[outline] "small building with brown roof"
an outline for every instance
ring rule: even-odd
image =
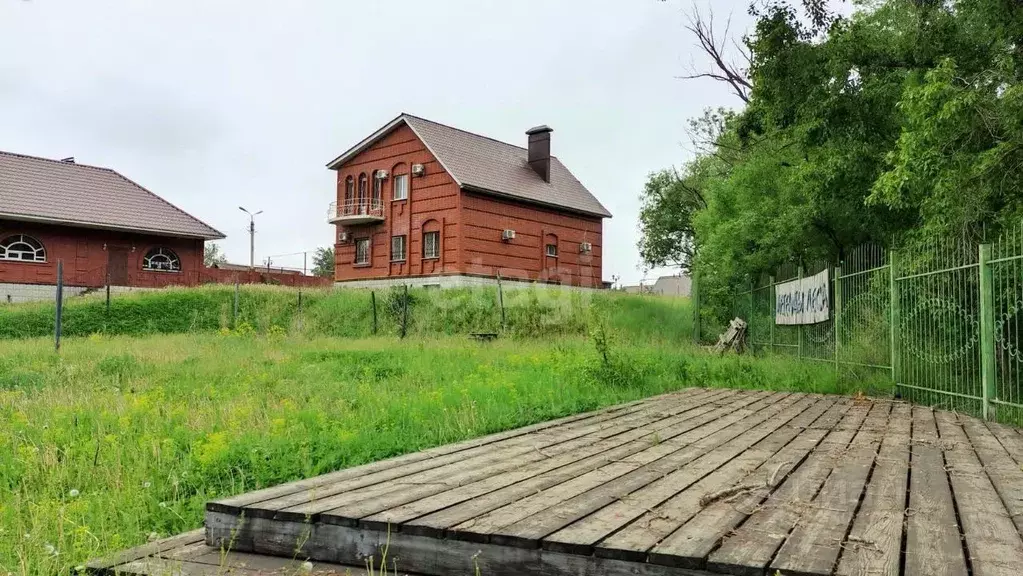
[[[337,173],[335,201],[329,206],[328,222],[336,227],[335,280],[343,286],[372,287],[400,284],[447,286],[490,283],[499,275],[508,280],[602,288],[602,220],[612,215],[551,152],[551,128],[542,125],[527,131],[527,147],[521,147],[403,113],[327,164]]]
[[[221,233],[111,169],[77,164],[74,159],[54,160],[0,151],[0,301],[37,299],[57,283],[57,261],[63,261],[64,281],[72,293],[85,288],[105,285],[152,288],[173,285],[195,285],[203,268],[204,241],[225,238]]]

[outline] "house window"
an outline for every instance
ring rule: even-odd
[[[41,242],[30,236],[24,235],[14,235],[4,238],[0,243],[0,260],[11,260],[25,262],[45,262],[46,258],[45,249]]]
[[[437,230],[432,232],[425,232],[423,238],[423,257],[426,259],[435,259],[440,257],[440,234]]]
[[[369,264],[370,246],[370,238],[360,238],[355,240],[355,265]]]
[[[406,260],[406,235],[399,235],[397,236],[392,236],[391,251],[391,261],[402,261]]]
[[[358,204],[363,205],[367,199],[367,177],[365,174],[361,174],[359,179],[358,198]]]
[[[382,192],[383,178],[380,177],[379,171],[374,173],[373,183],[372,206],[377,207],[380,205],[382,197]]]
[[[393,200],[406,200],[408,197],[408,175],[404,174],[399,175],[395,175],[393,179]]]
[[[558,248],[556,244],[547,243],[546,246],[546,256],[551,257],[558,257]]]
[[[343,207],[345,206],[349,206],[352,204],[354,193],[354,179],[352,176],[348,176],[345,183],[345,190]]]
[[[181,272],[181,267],[180,260],[175,252],[168,248],[160,247],[156,247],[147,252],[143,259],[143,269],[150,271],[173,272]]]

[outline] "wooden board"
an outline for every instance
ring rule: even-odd
[[[1003,445],[980,420],[968,416],[960,415],[960,421],[980,459],[1018,531],[1023,535],[1023,467],[1011,458]]]
[[[943,575],[952,576],[965,576],[967,572],[951,491],[932,410],[928,408],[914,407],[913,416],[909,511],[907,516],[905,562],[905,573],[909,576]]]
[[[893,406],[888,428],[884,436],[872,475],[865,494],[863,502],[852,529],[844,545],[844,551],[836,572],[840,576],[857,576],[867,574],[898,574],[900,569],[901,545],[906,505],[906,494],[909,471],[909,451],[912,416],[912,406],[899,402]]]
[[[769,420],[744,433],[712,452],[544,539],[544,548],[590,554],[592,546],[599,542],[605,557],[641,560],[647,551],[700,510],[700,501],[706,495],[734,485],[737,479],[744,478],[791,440],[800,429],[810,424],[836,401],[810,397],[777,414]]]
[[[951,483],[972,572],[976,576],[1018,576],[1023,570],[1023,542],[998,493],[991,482],[974,449],[960,425],[956,414],[948,412],[937,412],[936,417],[947,469]]]
[[[855,436],[871,408],[870,403],[861,403],[853,406],[837,426],[837,430],[828,435],[822,442],[820,450],[815,452],[807,461],[788,477],[778,490],[731,535],[725,538],[720,548],[710,555],[706,565],[709,571],[730,574],[763,574],[774,556],[805,511],[807,506],[836,466],[840,464],[850,443]],[[661,561],[668,560],[662,556]]]
[[[771,569],[785,574],[800,575],[830,574],[841,552],[846,532],[851,524],[873,466],[881,440],[886,430],[890,406],[880,403],[876,403],[839,463],[818,494],[810,503],[771,563]]]
[[[752,474],[740,483],[764,486],[740,497],[734,502],[725,499],[712,502],[655,547],[649,554],[650,561],[692,568],[703,568],[706,559],[725,537],[747,519],[749,515],[760,508],[771,492],[784,482],[790,473],[802,464],[809,455],[842,418],[852,405],[847,399],[840,399],[816,421],[805,429],[781,451],[762,465]],[[602,544],[596,551],[598,555],[613,553],[604,549]]]
[[[309,559],[326,574],[342,574],[341,566],[362,566],[387,548],[389,569],[424,575],[483,574],[706,576],[714,574],[857,575],[1016,575],[1023,564],[1023,543],[1019,530],[1023,500],[1023,470],[1016,458],[1023,449],[1023,437],[1013,428],[891,401],[740,390],[689,390],[650,400],[427,451],[227,499],[207,509],[206,531],[179,536],[174,542],[146,545],[91,568],[97,572],[115,568],[137,574],[238,575],[307,573],[297,562]],[[225,557],[213,546],[230,545],[232,552]]]

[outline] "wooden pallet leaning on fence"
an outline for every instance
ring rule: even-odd
[[[747,323],[740,318],[735,318],[729,322],[729,327],[719,338],[718,342],[714,347],[714,351],[718,353],[723,353],[729,350],[733,350],[737,353],[743,353],[745,350],[745,342],[747,330]]]

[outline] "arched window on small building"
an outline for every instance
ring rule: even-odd
[[[11,235],[0,240],[0,260],[10,260],[22,262],[46,262],[46,257],[45,248],[41,242],[30,236],[22,234]]]
[[[177,254],[171,249],[164,247],[155,247],[148,251],[143,259],[143,270],[149,271],[172,272],[181,272],[181,263]]]

